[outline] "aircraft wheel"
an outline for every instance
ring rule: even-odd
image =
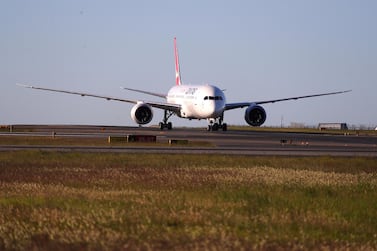
[[[222,128],[223,131],[227,131],[227,124],[225,123],[223,123]]]
[[[167,123],[167,128],[168,130],[172,130],[172,123],[170,122]]]

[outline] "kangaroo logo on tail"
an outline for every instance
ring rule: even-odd
[[[178,51],[176,43],[176,38],[174,38],[174,42],[175,58],[175,67],[176,81],[176,85],[180,85],[183,83],[181,82],[180,69],[179,62]]]

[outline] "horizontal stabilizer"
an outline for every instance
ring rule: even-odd
[[[162,98],[166,98],[167,95],[163,94],[157,93],[141,90],[124,87],[120,87],[123,89],[135,92],[137,92],[145,94],[154,96]]]

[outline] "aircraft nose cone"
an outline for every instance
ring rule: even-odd
[[[218,117],[222,115],[224,109],[224,105],[220,102],[213,102],[210,106],[209,108],[208,106],[208,111],[210,111],[210,117]]]

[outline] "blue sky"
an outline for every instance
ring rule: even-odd
[[[85,1],[75,0],[57,1],[41,0],[27,1],[0,1],[0,124],[30,123],[63,124],[135,125],[130,116],[131,104],[38,91],[17,87],[15,83],[21,83],[135,99],[156,100],[155,98],[122,90],[118,87],[124,86],[166,93],[174,83],[174,61],[173,38],[177,37],[183,83],[196,84],[210,83],[226,89],[227,102],[253,101],[351,89],[351,93],[340,95],[263,105],[268,115],[265,125],[279,126],[282,122],[288,126],[292,121],[314,126],[320,122],[344,122],[357,125],[377,126],[377,14],[377,1],[320,0],[312,1],[293,0],[281,1],[145,1]],[[225,113],[225,120],[228,124],[245,125],[243,108]],[[172,121],[174,125],[207,126],[205,121],[193,122],[174,117]],[[162,119],[162,112],[155,109],[155,116],[151,124],[156,124]]]

